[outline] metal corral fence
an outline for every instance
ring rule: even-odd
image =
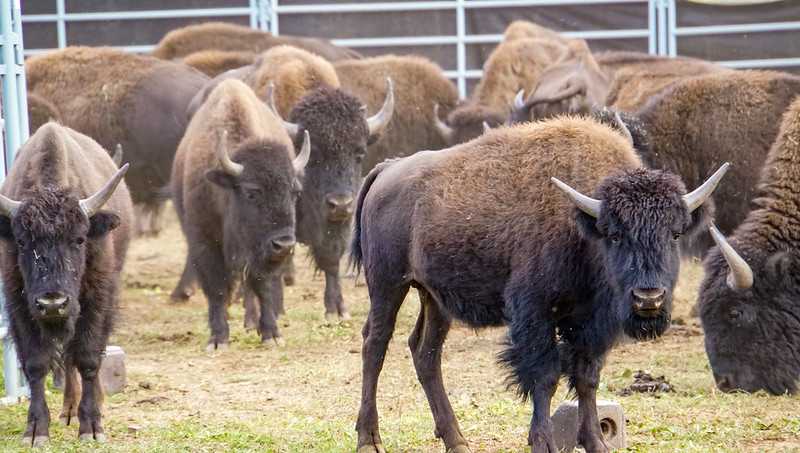
[[[2,77],[2,113],[0,119],[4,137],[0,146],[4,158],[0,160],[0,183],[3,180],[18,148],[28,137],[27,99],[24,73],[20,0],[0,0],[0,77]],[[0,400],[0,404],[16,403],[20,398],[29,394],[19,367],[16,352],[8,330],[9,326],[4,307],[4,299],[0,294],[0,337],[3,349],[3,371],[5,394]]]

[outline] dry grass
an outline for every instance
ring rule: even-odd
[[[129,256],[123,299],[123,316],[113,342],[127,351],[128,387],[124,393],[107,398],[105,425],[112,441],[97,451],[218,451],[335,452],[355,450],[354,426],[360,398],[360,329],[368,307],[366,289],[347,280],[343,286],[354,320],[338,326],[326,326],[322,321],[323,278],[314,276],[310,267],[298,259],[298,285],[286,289],[287,316],[281,321],[288,346],[279,350],[264,350],[254,332],[245,332],[242,326],[243,310],[239,305],[231,307],[232,344],[228,352],[212,355],[203,351],[207,336],[205,300],[200,294],[184,305],[170,304],[168,296],[181,270],[184,242],[174,221],[159,238],[136,240]],[[688,316],[700,270],[691,265],[677,296],[676,318],[682,323],[657,342],[625,345],[613,352],[602,375],[601,398],[619,400],[626,409],[629,451],[665,452],[682,451],[800,451],[800,398],[717,393],[702,346],[703,338],[696,321]],[[453,330],[445,346],[444,373],[450,397],[464,432],[475,452],[524,451],[531,407],[517,401],[503,386],[505,371],[495,364],[503,329],[475,332],[464,327]],[[432,419],[408,353],[406,339],[415,321],[419,304],[414,294],[403,306],[381,379],[378,401],[383,437],[389,451],[442,451],[442,445],[434,438]],[[616,396],[616,390],[631,383],[631,373],[641,368],[666,377],[678,391],[657,397],[652,395]],[[27,407],[26,403],[0,410],[0,450],[17,450]],[[80,451],[76,428],[52,424],[52,451]],[[54,419],[60,404],[60,393],[52,390],[48,399]],[[563,390],[557,395],[556,404],[565,398]]]

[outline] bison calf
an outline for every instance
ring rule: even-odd
[[[45,398],[45,377],[52,362],[64,366],[66,380],[61,418],[68,424],[77,415],[81,440],[105,440],[101,419],[102,390],[98,373],[117,309],[119,278],[129,243],[132,206],[128,191],[122,179],[128,167],[117,168],[107,152],[93,140],[73,130],[51,122],[44,125],[22,146],[2,188],[0,199],[0,236],[4,241],[0,254],[0,263],[7,314],[24,373],[30,385],[31,399],[23,441],[29,445],[38,445],[48,441],[50,417]],[[82,380],[77,382],[76,369]]]
[[[510,333],[500,360],[509,367],[521,397],[533,399],[534,413],[528,440],[536,452],[555,451],[549,414],[551,399],[562,373],[567,375],[580,403],[579,440],[588,452],[606,451],[594,402],[603,360],[622,332],[639,340],[658,336],[669,326],[672,296],[680,265],[679,239],[682,234],[695,234],[706,222],[704,203],[724,173],[724,167],[696,191],[686,194],[681,179],[667,172],[645,169],[625,135],[590,119],[562,117],[554,120],[494,130],[466,144],[435,152],[423,152],[377,166],[367,177],[358,199],[351,257],[363,266],[372,304],[364,327],[362,400],[357,424],[359,453],[382,451],[376,404],[378,378],[399,309],[410,287],[416,287],[423,305],[409,342],[414,365],[433,412],[436,436],[442,438],[449,452],[469,452],[447,397],[441,375],[442,346],[454,318],[476,328],[508,324]]]

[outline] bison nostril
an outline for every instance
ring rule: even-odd
[[[272,244],[273,252],[277,254],[288,254],[292,250],[296,243],[296,241],[292,238],[282,238],[278,239],[272,240]]]
[[[634,296],[638,299],[645,301],[655,301],[663,298],[666,291],[664,288],[637,288],[633,290]]]
[[[334,210],[350,210],[354,201],[352,196],[348,195],[330,195],[326,197],[326,202],[329,209]]]

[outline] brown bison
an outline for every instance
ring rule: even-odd
[[[30,91],[27,96],[28,111],[29,129],[31,134],[35,133],[40,127],[50,121],[61,122],[61,115],[57,107],[47,100],[40,96]]]
[[[392,78],[397,95],[392,118],[381,138],[369,146],[362,164],[362,171],[364,175],[377,164],[388,158],[406,156],[421,150],[434,150],[446,147],[448,143],[443,137],[436,125],[437,117],[432,113],[437,104],[445,114],[454,108],[458,100],[458,93],[454,84],[445,77],[440,67],[426,58],[415,56],[384,55],[379,57],[355,60],[338,61],[334,66],[343,90],[354,95],[372,111],[377,111],[385,101],[386,91],[386,77]]]
[[[800,241],[800,224],[797,219],[800,199],[800,98],[796,98],[784,115],[779,134],[766,159],[755,194],[754,208],[727,241],[719,231],[711,231],[719,246],[710,252],[705,262],[706,275],[700,290],[699,299],[700,314],[705,335],[705,346],[717,386],[724,391],[742,390],[752,392],[763,389],[773,394],[797,393],[800,380]]]
[[[164,36],[152,52],[153,56],[163,59],[179,59],[196,52],[207,50],[213,50],[260,53],[278,45],[289,45],[306,50],[322,57],[329,61],[335,61],[348,59],[361,58],[360,54],[350,49],[334,45],[324,39],[288,36],[284,35],[275,36],[270,33],[231,23],[215,22],[210,22],[188,26],[171,31]]]
[[[70,47],[31,58],[25,63],[29,90],[55,105],[60,113],[63,124],[91,137],[107,149],[113,149],[118,144],[123,145],[130,168],[126,180],[134,203],[137,207],[137,231],[141,233],[156,233],[159,229],[158,216],[168,195],[167,187],[174,155],[187,123],[185,112],[193,96],[209,80],[206,76],[190,67],[145,56],[135,55],[108,48]]]
[[[237,283],[241,283],[258,297],[261,309],[258,327],[264,344],[283,343],[275,320],[282,307],[281,265],[291,253],[295,244],[295,204],[302,187],[301,180],[310,153],[307,136],[300,154],[295,157],[293,145],[280,120],[245,84],[236,80],[227,80],[218,85],[192,119],[177,152],[172,175],[172,191],[176,210],[189,246],[187,266],[193,269],[208,300],[211,335],[208,344],[209,351],[227,347],[229,336],[226,310]]]
[[[182,60],[183,63],[196,69],[210,77],[215,77],[227,71],[250,65],[256,60],[257,54],[249,52],[212,50],[214,49],[195,52],[186,56]]]
[[[433,412],[436,435],[443,440],[448,452],[469,452],[445,392],[441,372],[442,347],[453,319],[475,328],[509,325],[509,335],[502,357],[521,396],[533,400],[534,412],[528,440],[534,452],[555,452],[549,406],[560,376],[565,373],[580,402],[578,441],[590,452],[606,451],[594,403],[603,359],[623,333],[638,339],[657,337],[669,326],[672,294],[680,266],[679,236],[696,234],[707,223],[708,213],[703,204],[724,173],[724,168],[696,190],[686,195],[683,183],[675,174],[644,168],[626,135],[588,118],[562,117],[554,120],[496,129],[469,143],[436,152],[424,152],[378,165],[367,177],[358,198],[351,254],[356,265],[363,265],[372,305],[364,328],[362,400],[357,423],[359,453],[382,452],[376,404],[378,378],[400,306],[411,286],[418,290],[422,306],[418,321],[408,340],[414,365]]]
[[[504,32],[503,42],[509,42],[514,40],[531,38],[538,39],[544,39],[555,43],[559,43],[565,46],[574,40],[566,37],[551,29],[542,26],[533,22],[520,20],[517,20],[510,23]]]
[[[77,416],[81,440],[105,440],[101,417],[103,391],[98,374],[117,310],[119,280],[131,234],[132,206],[128,190],[121,181],[128,167],[118,169],[104,149],[92,139],[73,130],[51,122],[44,125],[22,146],[2,187],[0,198],[0,237],[6,242],[0,251],[0,259],[6,315],[10,321],[10,329],[31,394],[27,425],[23,433],[23,443],[36,446],[48,441],[50,418],[45,396],[45,377],[53,362],[65,370],[66,381],[61,419],[68,424]]]

